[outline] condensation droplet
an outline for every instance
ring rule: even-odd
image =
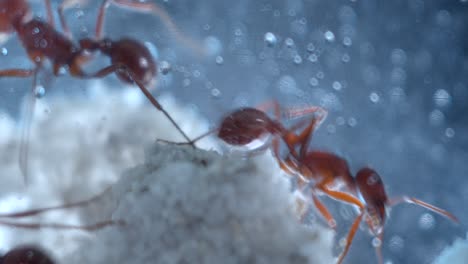
[[[400,252],[404,247],[404,239],[401,237],[397,235],[395,235],[390,238],[389,245],[390,250],[394,252]]]
[[[429,120],[430,124],[434,126],[438,126],[442,124],[445,120],[445,116],[444,115],[440,110],[436,109],[437,110],[433,110],[429,115]]]
[[[439,89],[434,93],[433,98],[435,104],[440,107],[444,107],[450,105],[451,101],[451,96],[446,90],[442,89]]]
[[[328,30],[328,32],[327,30],[324,34],[325,39],[330,42],[333,42],[335,40],[335,36],[333,32]]]
[[[353,127],[355,127],[357,125],[357,121],[354,117],[350,117],[347,122],[348,126]]]
[[[215,60],[216,64],[221,65],[224,63],[224,58],[221,56],[216,56]]]
[[[428,213],[423,213],[419,219],[418,224],[421,229],[425,230],[429,230],[434,228],[435,224],[435,220],[432,214]]]
[[[334,90],[339,91],[341,90],[343,86],[342,85],[339,81],[334,81],[332,85],[332,86]]]
[[[218,97],[221,95],[221,91],[219,89],[215,88],[214,87],[211,91],[211,94],[212,96],[217,98]]]
[[[318,79],[314,77],[313,77],[309,79],[309,84],[312,86],[317,86],[319,83]]]
[[[344,37],[343,40],[343,45],[347,46],[351,46],[352,44],[352,39],[349,37]]]
[[[292,48],[294,45],[294,40],[290,38],[286,38],[285,43],[288,48]]]
[[[36,86],[34,90],[34,94],[36,98],[40,98],[44,97],[46,92],[44,87],[41,85],[37,85],[39,86]]]
[[[373,92],[371,94],[370,92],[369,98],[372,103],[378,103],[380,99],[380,97],[377,93]]]
[[[271,32],[267,32],[264,36],[264,40],[267,45],[267,46],[272,47],[276,45],[278,40],[277,41],[277,37]]]
[[[446,127],[445,134],[447,138],[453,138],[455,135],[455,130],[452,128],[448,127],[447,129]]]
[[[302,57],[298,55],[295,55],[293,61],[294,59],[294,63],[298,65],[302,63]]]
[[[160,62],[160,70],[163,75],[167,75],[172,69],[171,65],[167,60],[166,62],[165,60]]]

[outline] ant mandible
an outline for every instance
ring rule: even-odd
[[[46,60],[50,61],[53,66],[53,72],[57,77],[63,69],[68,69],[71,76],[82,78],[99,78],[114,72],[124,82],[136,84],[152,104],[165,115],[186,140],[191,141],[171,116],[151,94],[146,87],[156,75],[156,64],[149,51],[144,45],[137,41],[129,39],[123,39],[119,41],[100,40],[105,12],[108,6],[112,3],[144,12],[151,12],[156,15],[160,16],[171,32],[175,32],[175,36],[192,47],[198,47],[181,34],[168,15],[154,4],[136,3],[125,0],[104,0],[101,6],[96,27],[96,34],[97,40],[85,39],[80,42],[82,46],[76,46],[71,39],[71,34],[63,15],[63,10],[75,3],[80,3],[84,0],[67,0],[60,5],[59,10],[60,21],[66,34],[61,33],[55,29],[53,13],[50,0],[44,0],[48,19],[44,21],[34,17],[26,0],[0,0],[0,33],[10,34],[16,32],[30,59],[34,64],[34,69],[14,69],[0,70],[0,77],[33,77],[32,91],[29,95],[26,112],[25,125],[22,134],[19,163],[26,184],[28,180],[28,150],[29,127],[33,112],[35,101],[34,90],[37,85],[37,74],[42,68]],[[94,73],[85,73],[82,69],[82,65],[90,59],[90,55],[85,50],[100,50],[112,60],[112,64]]]
[[[383,240],[383,230],[386,218],[390,207],[403,203],[409,203],[418,205],[443,216],[458,224],[458,219],[452,214],[447,211],[415,198],[406,196],[401,196],[389,199],[386,193],[383,182],[379,174],[373,169],[366,167],[359,170],[355,177],[352,176],[347,163],[344,159],[332,153],[323,151],[307,151],[312,135],[311,131],[306,131],[310,134],[306,134],[300,146],[300,150],[299,159],[295,160],[289,156],[285,162],[290,168],[299,174],[299,187],[313,181],[312,192],[312,198],[314,203],[319,211],[327,220],[331,227],[335,227],[336,223],[326,207],[320,202],[316,196],[315,189],[319,190],[337,200],[349,203],[356,206],[359,210],[359,214],[354,221],[347,236],[345,246],[337,261],[338,264],[342,263],[351,245],[352,241],[362,219],[364,217],[370,231],[378,240],[376,252],[379,264],[383,264],[383,260],[381,252],[381,247]],[[343,186],[346,188],[344,192],[335,190]]]
[[[0,264],[52,264],[56,263],[44,250],[37,246],[33,245],[20,245],[10,250],[2,256],[0,256]]]

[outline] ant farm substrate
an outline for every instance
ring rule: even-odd
[[[58,263],[305,263],[334,263],[337,248],[333,232],[321,223],[301,224],[297,216],[295,199],[289,179],[284,176],[269,152],[247,158],[234,155],[219,155],[215,140],[207,139],[196,144],[206,150],[166,143],[156,143],[156,139],[180,141],[169,122],[157,111],[149,106],[137,89],[125,89],[119,93],[104,89],[98,80],[89,91],[90,98],[78,99],[47,98],[38,100],[32,124],[29,145],[29,166],[30,184],[25,188],[17,163],[20,130],[10,118],[3,114],[0,120],[1,134],[1,192],[0,209],[5,212],[52,206],[80,201],[101,194],[93,201],[83,206],[56,210],[25,219],[11,219],[18,222],[55,223],[74,225],[86,225],[108,220],[123,221],[125,225],[114,225],[91,231],[48,228],[28,229],[1,227],[0,248],[4,253],[16,245],[35,244],[45,248]],[[180,107],[172,98],[162,96],[161,101],[192,138],[208,130],[208,124],[191,111]],[[435,263],[465,264],[467,243],[460,240],[454,244],[453,249],[447,249]],[[49,109],[47,99],[53,107]]]

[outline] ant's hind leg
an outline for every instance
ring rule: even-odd
[[[190,49],[198,55],[202,56],[206,55],[206,49],[198,42],[190,38],[183,34],[167,12],[159,6],[153,3],[140,2],[136,1],[122,0],[104,0],[100,8],[96,26],[96,38],[98,39],[102,38],[103,27],[106,10],[110,5],[110,4],[114,4],[121,7],[133,10],[140,12],[148,13],[152,14],[160,19],[163,23],[169,32],[169,33],[173,35],[177,41],[181,43],[186,47]]]

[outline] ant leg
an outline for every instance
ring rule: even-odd
[[[54,21],[54,17],[52,9],[51,2],[50,0],[44,0],[45,3],[47,16],[47,20],[48,24],[54,27],[55,22]]]
[[[169,144],[182,145],[193,144],[202,139],[213,133],[217,132],[219,130],[217,129],[212,129],[214,130],[210,130],[191,140],[188,142],[175,142],[167,140],[161,139],[159,139],[155,140],[158,142],[169,143]]]
[[[389,203],[390,206],[394,206],[401,203],[406,203],[415,204],[420,206],[429,210],[445,217],[451,220],[456,223],[460,223],[459,222],[458,218],[449,212],[425,202],[415,198],[406,196],[402,196],[400,197],[392,198]]]
[[[374,245],[376,252],[376,254],[378,261],[379,264],[383,264],[384,263],[383,260],[382,250],[383,238],[383,231],[378,235],[379,236],[373,239],[379,239],[379,243],[376,245]]]
[[[25,69],[9,69],[5,70],[0,70],[0,78],[3,77],[19,77],[24,78],[32,76],[34,74],[35,70]]]
[[[0,225],[8,226],[12,227],[28,229],[40,229],[44,228],[59,229],[74,229],[88,231],[92,231],[104,228],[110,226],[118,225],[122,226],[126,224],[124,221],[120,220],[114,221],[116,220],[109,220],[100,222],[90,225],[70,225],[58,223],[18,223],[7,221],[0,220]]]
[[[71,75],[83,78],[100,78],[108,75],[117,71],[123,71],[130,76],[143,93],[151,103],[155,107],[164,114],[173,125],[192,147],[195,148],[195,144],[192,141],[180,127],[170,115],[162,106],[152,95],[142,83],[134,78],[133,79],[133,74],[125,65],[119,64],[113,64],[102,69],[92,74],[87,74],[83,72],[79,69],[77,65],[73,65],[70,69]]]
[[[96,38],[99,39],[102,37],[102,30],[104,22],[105,11],[109,6],[112,3],[120,7],[131,9],[139,12],[150,13],[161,19],[161,20],[169,32],[174,36],[176,40],[188,47],[197,54],[202,56],[206,54],[206,49],[201,45],[183,34],[173,21],[167,12],[159,6],[155,4],[151,3],[140,2],[125,0],[104,0],[100,8],[97,22],[96,27]]]
[[[356,218],[352,225],[348,234],[346,238],[346,242],[345,247],[343,251],[340,255],[338,259],[337,264],[341,264],[343,261],[348,252],[355,235],[364,214],[364,211],[361,211],[361,212]]]
[[[316,208],[325,219],[326,220],[329,227],[333,229],[336,229],[336,222],[331,214],[327,208],[318,198],[315,193],[312,193],[312,199]]]

